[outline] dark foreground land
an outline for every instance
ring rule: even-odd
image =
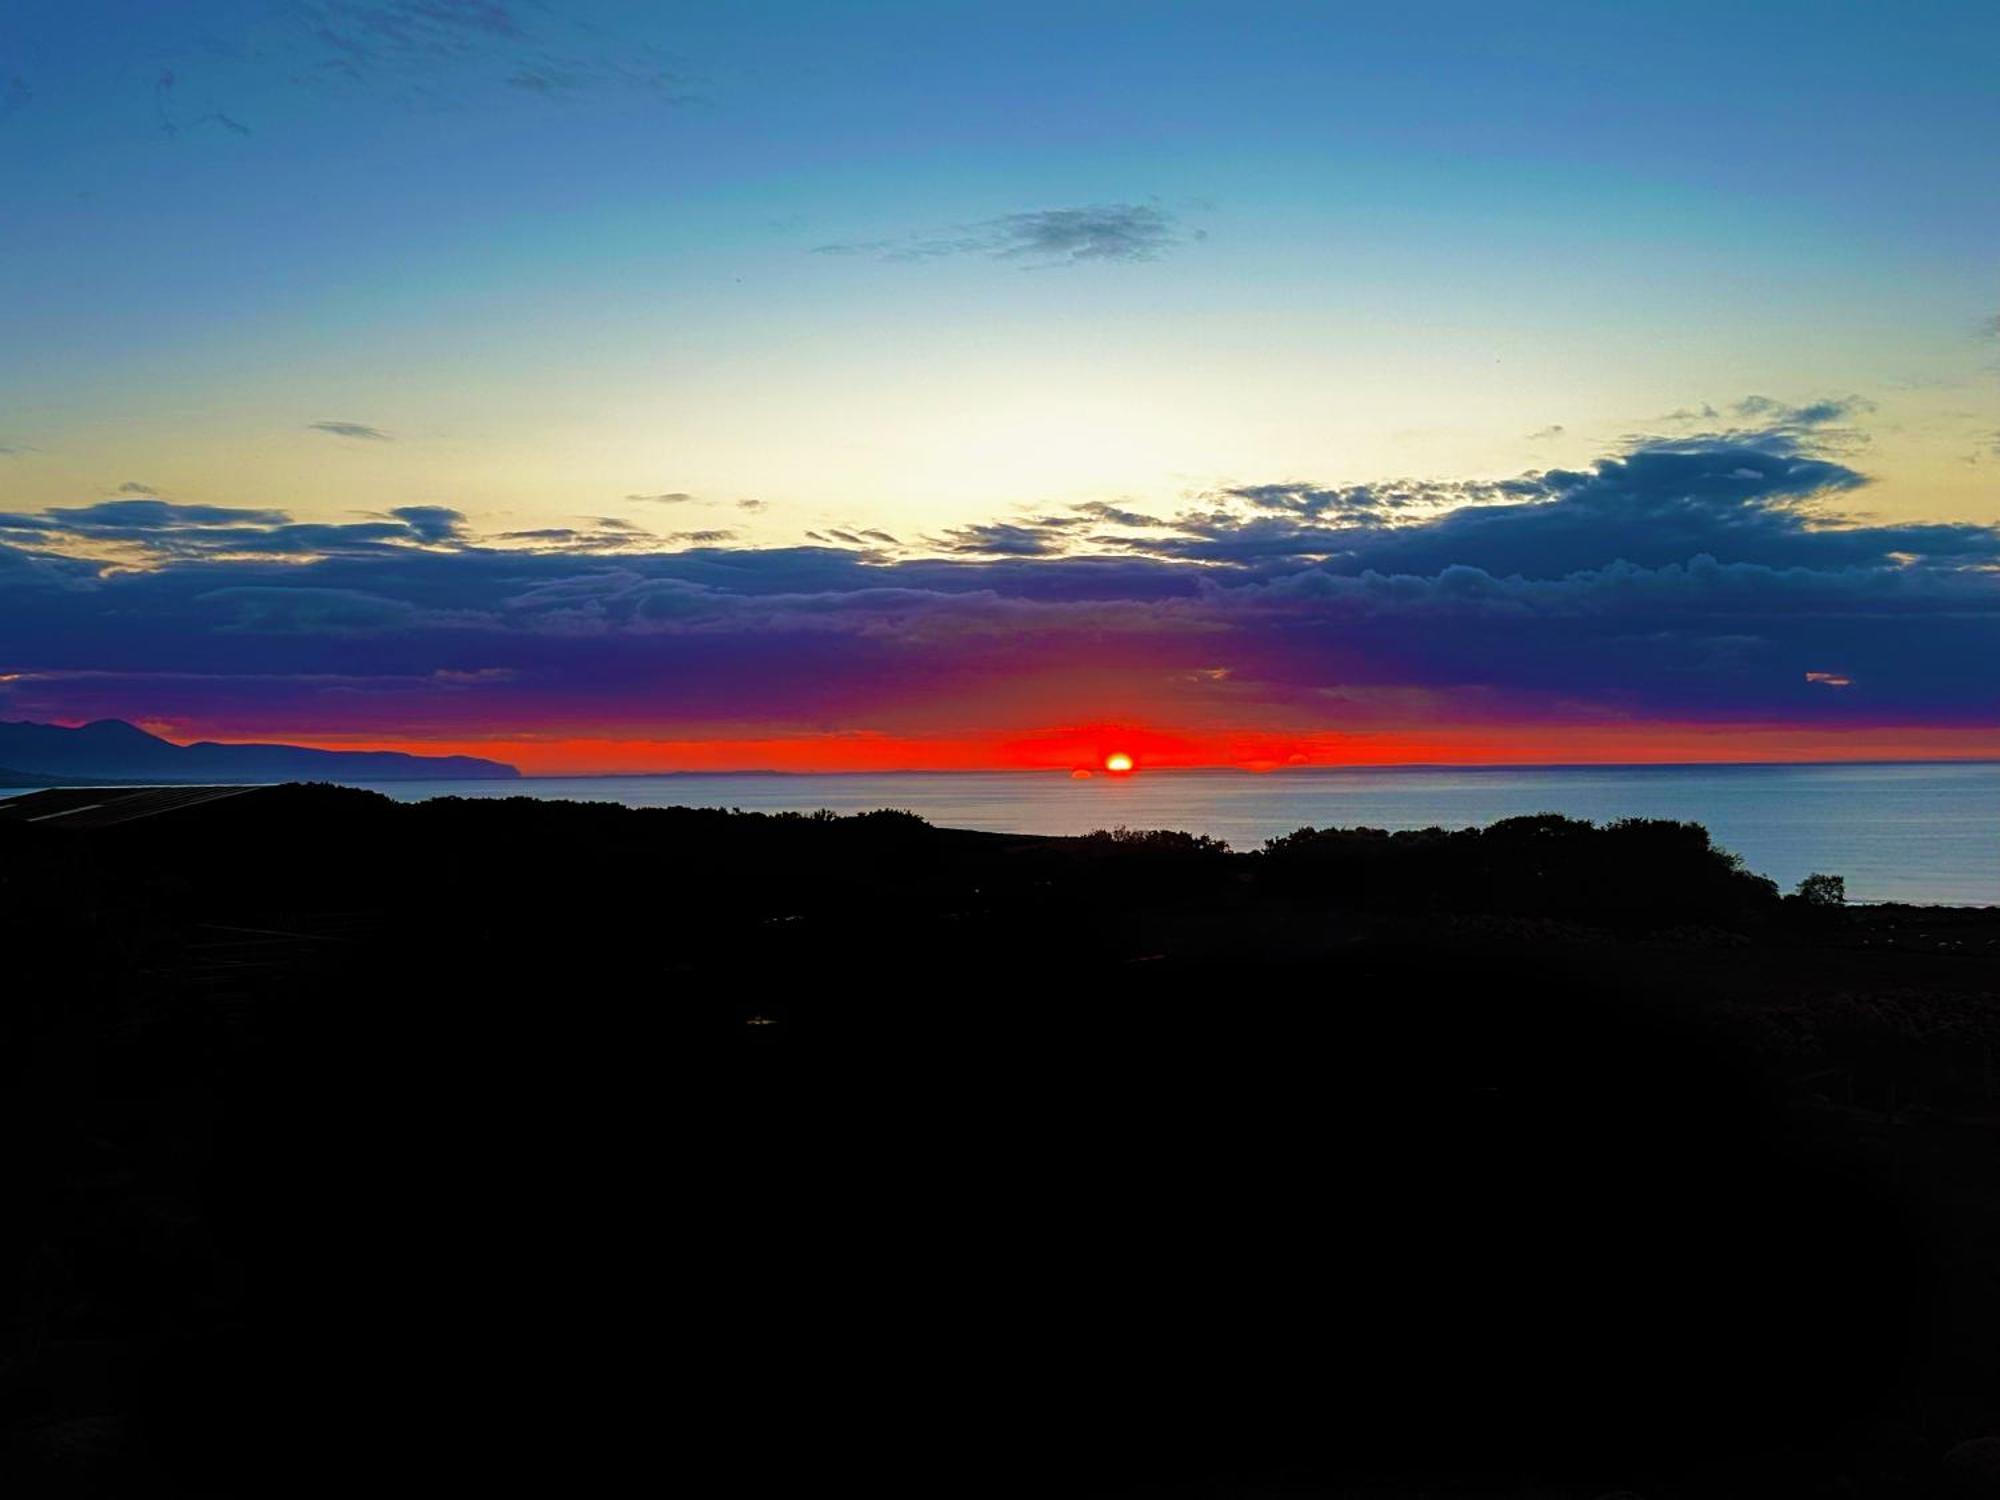
[[[902,814],[831,820],[508,800],[399,805],[365,792],[294,786],[174,805],[147,817],[0,811],[0,1012],[10,1157],[0,1255],[0,1485],[25,1496],[679,1491],[707,1496],[1917,1496],[2000,1494],[1999,915],[1786,902],[1686,827],[1517,820],[1477,834],[1299,836],[1252,855],[1177,836],[1034,839],[934,829]]]

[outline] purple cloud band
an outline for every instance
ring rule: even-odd
[[[1074,713],[1086,701],[1117,713],[1336,726],[1424,698],[1439,712],[1536,719],[1571,713],[1818,725],[2000,725],[2000,528],[1972,524],[1864,523],[1835,509],[1868,480],[1810,442],[1820,408],[1796,408],[1766,428],[1641,441],[1590,466],[1489,483],[1328,487],[1287,481],[1229,488],[1171,517],[1099,504],[956,529],[915,548],[881,532],[840,532],[837,545],[747,549],[694,533],[681,551],[625,522],[479,538],[455,510],[415,505],[352,524],[300,523],[282,512],[123,499],[0,517],[0,717],[155,715],[218,727],[610,730],[914,726]]]

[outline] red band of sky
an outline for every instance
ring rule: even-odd
[[[1137,769],[1228,767],[1260,772],[1302,766],[1634,764],[1963,760],[2000,759],[2000,728],[1806,728],[1778,725],[1645,724],[1448,728],[1416,733],[1281,733],[1223,730],[1176,732],[1137,725],[1103,723],[1008,735],[916,736],[860,732],[774,737],[663,739],[504,735],[429,740],[329,735],[287,737],[291,742],[337,749],[380,749],[423,755],[463,754],[502,760],[534,776],[771,770],[808,773],[915,771],[1008,771],[1098,768],[1113,752],[1131,754]]]

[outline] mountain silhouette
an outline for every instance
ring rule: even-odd
[[[106,719],[73,728],[24,721],[0,722],[0,764],[37,782],[48,780],[251,781],[345,778],[362,780],[511,779],[521,775],[513,765],[467,756],[420,756],[388,751],[337,751],[277,744],[172,743],[122,720]]]

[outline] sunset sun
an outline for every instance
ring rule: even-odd
[[[1105,757],[1104,764],[1106,771],[1115,774],[1126,774],[1134,771],[1134,761],[1130,754],[1120,751],[1110,753]]]

